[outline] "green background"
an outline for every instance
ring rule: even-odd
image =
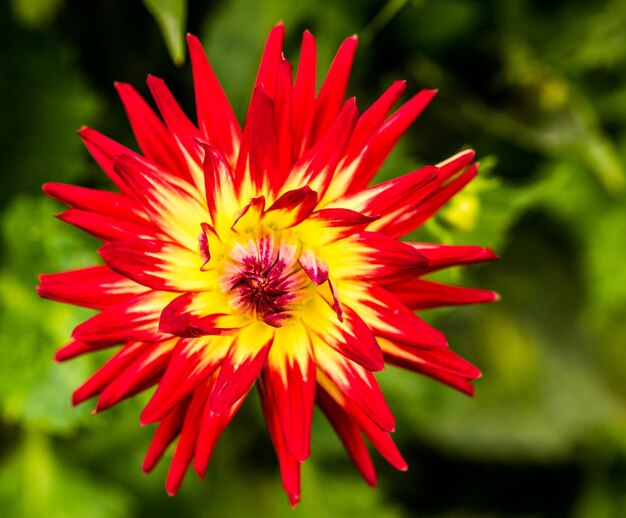
[[[183,0],[13,0],[0,3],[0,511],[2,517],[256,516],[431,516],[435,517],[531,516],[626,517],[626,22],[626,1],[454,0],[325,1]],[[96,241],[50,216],[63,208],[43,196],[39,187],[47,180],[110,188],[74,132],[86,123],[132,147],[136,146],[111,82],[131,82],[144,93],[147,72],[165,78],[188,113],[193,113],[192,80],[181,39],[186,30],[199,35],[238,114],[242,119],[267,30],[280,19],[287,23],[286,56],[295,63],[302,30],[309,27],[317,38],[322,72],[343,38],[357,32],[361,39],[348,95],[356,95],[361,111],[395,79],[407,79],[409,94],[423,87],[440,89],[438,96],[401,142],[381,171],[381,178],[405,173],[424,163],[436,163],[467,145],[476,149],[482,165],[480,177],[412,238],[429,241],[490,246],[502,257],[498,263],[445,273],[443,280],[492,288],[503,295],[499,304],[428,312],[428,318],[447,333],[452,347],[481,368],[485,376],[476,383],[476,398],[468,398],[425,378],[391,368],[378,376],[399,424],[394,436],[411,465],[408,473],[398,473],[376,457],[380,486],[374,490],[361,481],[322,415],[315,413],[312,458],[304,464],[302,504],[292,511],[281,489],[276,462],[254,395],[222,437],[204,483],[190,473],[177,497],[167,497],[162,486],[169,458],[149,477],[139,469],[153,429],[137,425],[145,395],[94,417],[89,403],[72,409],[69,395],[108,356],[104,353],[58,365],[50,359],[89,312],[37,298],[36,275],[97,263]]]

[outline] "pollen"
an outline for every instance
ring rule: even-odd
[[[229,295],[231,305],[235,310],[245,314],[249,317],[262,320],[273,327],[279,327],[292,317],[295,311],[302,306],[308,295],[308,288],[312,283],[299,264],[297,258],[297,247],[272,236],[267,235],[258,239],[251,239],[244,244],[237,243],[233,248],[227,261],[220,283],[222,290]]]

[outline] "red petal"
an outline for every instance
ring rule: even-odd
[[[408,307],[413,310],[423,309],[442,306],[493,302],[498,299],[497,293],[488,290],[455,286],[419,279],[408,280],[384,285],[385,289],[392,293],[397,299]]]
[[[427,324],[388,292],[377,286],[370,286],[368,299],[359,301],[370,309],[366,310],[368,324],[377,336],[385,337],[415,347],[429,349],[435,347],[447,347],[447,341],[445,335]]]
[[[103,389],[97,402],[96,411],[102,411],[113,406],[119,402],[140,392],[157,382],[169,362],[173,349],[178,341],[174,339],[155,343],[145,347],[142,353],[129,364]]]
[[[217,351],[211,351],[211,342],[184,339],[179,341],[173,352],[167,368],[160,381],[157,389],[141,414],[141,423],[146,424],[163,419],[179,402],[193,391],[200,383],[211,375],[219,365],[223,358],[221,348],[216,347]]]
[[[147,290],[141,286],[117,274],[104,265],[101,265],[53,274],[44,274],[39,277],[40,285],[36,288],[40,296],[62,302],[96,309],[100,309],[127,301],[134,296]]]
[[[427,90],[422,90],[408,101],[391,116],[385,122],[369,141],[366,152],[353,175],[353,180],[347,192],[353,192],[363,189],[370,181],[403,134],[423,110],[434,96],[437,91]]]
[[[72,403],[76,405],[98,394],[113,380],[118,376],[120,372],[144,351],[147,346],[142,342],[135,342],[126,345],[115,354],[86,381],[78,388],[74,392],[72,396]]]
[[[142,225],[134,223],[108,215],[85,211],[80,209],[71,208],[57,216],[60,220],[75,226],[89,233],[102,241],[106,241],[131,238],[136,237],[143,237],[150,238],[155,237],[157,231],[154,227],[146,225]]]
[[[435,186],[434,181],[439,178],[439,170],[432,166],[426,166],[413,172],[354,193],[346,195],[332,203],[337,206],[346,207],[373,217],[387,216],[393,219],[393,215],[411,208]]]
[[[492,261],[499,258],[489,249],[476,246],[454,245],[439,245],[424,243],[407,243],[428,259],[428,264],[424,272],[425,273],[436,271],[443,268],[465,264],[470,264],[479,262]]]
[[[122,180],[114,169],[114,163],[115,157],[123,155],[138,156],[136,153],[96,131],[87,127],[83,127],[78,133],[90,153],[94,159],[107,175],[119,189],[130,197],[134,198],[133,190]]]
[[[184,401],[175,406],[173,410],[163,418],[159,424],[145,457],[142,468],[146,473],[152,470],[156,465],[162,456],[165,450],[178,435],[181,429],[188,405],[189,401]]]
[[[310,185],[323,196],[332,180],[339,162],[344,153],[345,147],[351,135],[359,115],[355,100],[353,97],[347,100],[330,128],[308,151],[294,166],[290,179],[290,185]]]
[[[326,416],[344,445],[349,455],[367,483],[374,487],[377,483],[377,478],[375,468],[373,462],[363,439],[359,428],[355,425],[353,421],[333,399],[328,394],[325,390],[318,388],[316,398],[318,404]]]
[[[309,147],[309,139],[315,111],[316,67],[316,56],[315,39],[308,30],[303,33],[300,58],[293,91],[293,153],[295,158],[301,157]]]
[[[402,275],[414,275],[421,271],[427,265],[427,259],[414,248],[402,242],[378,232],[359,232],[352,237],[353,241],[361,246],[361,253],[364,257],[364,261],[368,264],[369,268],[364,269],[362,274],[355,270],[354,278],[366,277],[376,282]]]
[[[84,354],[89,353],[108,347],[106,345],[102,347],[94,346],[85,344],[78,341],[74,340],[62,348],[61,348],[56,352],[54,357],[55,361],[60,362],[65,361]]]
[[[310,443],[311,427],[316,388],[315,365],[308,352],[304,353],[304,362],[294,359],[288,359],[279,353],[280,358],[277,362],[272,360],[270,351],[270,360],[263,372],[263,385],[264,389],[273,402],[274,409],[281,427],[286,447],[296,460],[301,462],[310,456]]]
[[[199,224],[206,220],[207,210],[203,203],[199,198],[199,194],[195,188],[186,182],[159,169],[142,159],[126,156],[122,156],[116,159],[116,171],[136,194],[146,213],[158,228],[172,239],[193,251],[197,253],[197,243],[196,226],[191,223]]]
[[[343,102],[358,41],[357,36],[353,36],[344,40],[331,64],[329,71],[320,90],[315,106],[316,116],[312,133],[312,143],[314,143],[327,133],[328,129],[336,119]]]
[[[211,408],[209,404],[205,404],[200,421],[194,459],[194,468],[201,479],[203,477],[211,458],[215,446],[220,436],[239,409],[246,397],[245,394],[227,410],[220,414],[216,414]],[[213,390],[216,378],[215,373],[211,379],[211,390]]]
[[[179,146],[187,152],[196,162],[200,163],[200,158],[197,147],[194,143],[196,139],[201,137],[200,132],[186,116],[165,84],[163,80],[154,76],[149,75],[147,79],[147,83],[160,112],[163,117],[170,132],[177,138]]]
[[[279,191],[294,161],[292,150],[292,138],[293,134],[292,121],[292,116],[293,108],[292,104],[293,90],[292,80],[293,74],[291,64],[287,61],[283,59],[280,64],[278,82],[275,98],[276,117],[279,147],[278,145],[279,174],[274,175],[273,187],[275,191]]]
[[[149,224],[149,220],[144,216],[139,205],[134,200],[123,194],[76,186],[67,184],[55,183],[45,183],[43,187],[45,194],[63,203],[85,211],[94,212],[111,216],[118,219],[140,224]]]
[[[115,86],[123,103],[139,147],[145,156],[167,171],[183,178],[191,179],[184,157],[171,134],[159,118],[140,95],[129,84],[116,83]]]
[[[291,505],[294,506],[299,502],[301,490],[300,481],[300,464],[290,452],[286,446],[278,417],[271,396],[261,388],[259,390],[266,423],[278,458],[281,475],[282,485],[288,496]]]
[[[346,163],[350,163],[358,157],[366,146],[368,141],[384,120],[384,119],[400,97],[405,89],[406,85],[406,81],[396,81],[391,86],[380,98],[367,109],[359,119],[348,145],[346,155]]]
[[[199,255],[188,250],[175,243],[158,240],[131,239],[108,242],[97,251],[111,269],[126,277],[142,285],[158,290],[187,292],[188,291],[201,291],[207,289],[207,280],[201,275],[190,275],[189,272],[198,272],[202,264]]]
[[[261,87],[267,92],[270,97],[274,98],[275,94],[278,77],[279,67],[282,60],[282,54],[285,28],[283,23],[281,22],[272,28],[268,36],[263,53],[254,88]]]
[[[241,130],[229,102],[214,73],[199,41],[195,36],[187,35],[187,41],[192,65],[198,122],[200,130],[211,144],[219,149],[226,157],[231,166],[235,165],[241,137]]]
[[[254,187],[261,188],[266,178],[270,180],[270,185],[275,188],[278,183],[279,164],[278,155],[278,139],[275,116],[275,108],[273,99],[267,94],[262,86],[257,86],[254,90],[243,133],[241,148],[235,172],[235,186],[239,187],[248,173]]]
[[[200,421],[209,392],[210,384],[204,383],[194,391],[190,401],[183,421],[179,439],[175,450],[165,484],[167,493],[172,497],[178,491],[194,454],[198,437]]]
[[[338,322],[334,313],[327,304],[323,303],[316,306],[313,312],[314,324],[309,326],[326,344],[342,355],[357,363],[364,368],[370,371],[378,371],[384,368],[382,352],[371,331],[355,311],[346,306],[342,322]]]

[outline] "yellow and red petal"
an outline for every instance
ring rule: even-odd
[[[157,389],[141,414],[141,423],[146,424],[162,420],[173,408],[189,395],[221,365],[232,344],[232,337],[207,336],[200,338],[179,340],[171,355],[167,368],[160,380]]]
[[[310,456],[310,439],[316,387],[316,368],[306,327],[299,323],[292,322],[276,330],[273,345],[269,352],[267,363],[262,374],[262,385],[265,393],[272,402],[283,436],[286,448],[297,461],[301,462]]]
[[[202,260],[199,254],[195,253],[175,243],[158,240],[136,239],[109,241],[97,251],[109,267],[120,275],[144,286],[157,290],[184,292],[201,291],[206,289],[212,279],[205,272],[201,271]]]
[[[328,391],[341,393],[342,397],[349,399],[369,417],[383,431],[393,431],[395,427],[395,420],[372,373],[348,359],[324,343],[318,337],[312,336],[313,349],[318,370],[317,375],[318,384]]]
[[[173,293],[154,291],[149,291],[138,295],[129,300],[108,307],[98,314],[76,327],[72,335],[78,341],[99,346],[114,345],[137,340],[148,340],[153,341],[167,338],[159,330],[159,319],[163,306],[168,304],[177,295]]]

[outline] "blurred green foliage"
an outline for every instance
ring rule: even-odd
[[[622,1],[454,0],[224,1],[144,1],[14,0],[0,6],[0,164],[2,183],[0,202],[0,515],[9,517],[272,516],[531,516],[626,517],[626,174],[626,3]],[[374,491],[361,482],[323,416],[315,415],[312,458],[303,467],[303,503],[294,511],[288,507],[256,399],[251,397],[221,440],[204,483],[190,475],[179,495],[170,500],[162,487],[168,459],[148,478],[138,469],[153,430],[137,426],[144,395],[93,418],[88,404],[71,409],[70,394],[106,357],[106,353],[57,366],[51,356],[89,311],[39,300],[34,290],[38,274],[96,263],[96,242],[50,217],[61,208],[40,194],[40,184],[52,180],[107,186],[73,132],[87,123],[130,145],[134,145],[110,83],[115,79],[134,81],[149,72],[168,78],[189,114],[193,108],[190,71],[171,66],[165,47],[178,65],[184,59],[183,36],[186,30],[199,35],[239,117],[243,117],[267,30],[281,18],[287,25],[286,57],[296,60],[301,30],[309,27],[317,38],[322,72],[342,39],[356,32],[362,37],[349,92],[363,110],[393,79],[407,78],[410,93],[422,87],[438,87],[441,92],[382,168],[380,179],[406,172],[425,162],[435,163],[466,146],[473,146],[481,158],[481,176],[414,236],[418,240],[491,246],[502,256],[499,263],[439,274],[442,280],[490,287],[502,293],[502,301],[492,306],[432,311],[427,317],[446,332],[453,347],[484,370],[473,400],[429,380],[389,367],[379,377],[398,422],[397,441],[410,462],[409,473],[396,473],[379,461],[380,487]]]

